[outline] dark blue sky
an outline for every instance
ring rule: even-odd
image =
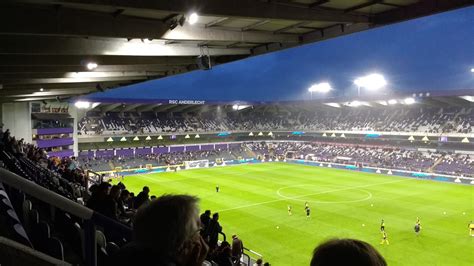
[[[308,87],[317,82],[328,81],[335,90],[331,96],[344,95],[355,95],[357,90],[352,82],[356,77],[374,72],[383,73],[389,84],[386,90],[405,91],[428,91],[458,89],[474,89],[474,74],[469,71],[474,65],[474,7],[471,7],[350,35],[255,57],[215,67],[208,71],[195,71],[162,79],[150,81],[121,88],[94,95],[102,98],[164,99],[220,100],[225,101],[239,100],[246,101],[298,100],[309,98]]]

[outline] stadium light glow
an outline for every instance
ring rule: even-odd
[[[474,96],[461,96],[459,97],[465,100],[470,102],[474,102]]]
[[[75,101],[75,105],[74,103],[75,107],[76,107],[80,109],[86,109],[90,108],[91,104],[90,102],[86,101],[77,101],[76,103]]]
[[[387,106],[388,105],[387,101],[385,101],[381,100],[383,101],[378,101],[376,102],[382,105]]]
[[[342,106],[338,103],[323,103],[326,105],[337,108],[340,108]]]
[[[361,88],[365,88],[369,90],[377,90],[382,88],[387,85],[387,82],[383,76],[375,73],[376,74],[372,74],[362,77],[358,78],[354,80],[354,84],[358,87],[358,96],[360,96],[360,90]]]
[[[474,73],[474,68],[471,68],[471,73]]]
[[[86,66],[88,70],[93,70],[97,68],[98,66],[98,64],[94,62],[88,62]]]
[[[234,104],[232,107],[232,109],[236,111],[245,109],[246,108],[250,107],[250,105],[242,105]]]
[[[188,21],[190,25],[192,25],[196,23],[197,23],[197,22],[199,18],[199,15],[198,17],[197,13],[194,12],[190,14]]]
[[[404,104],[409,105],[416,103],[415,99],[410,97],[403,100],[403,102]]]
[[[39,91],[42,92],[44,91],[44,88],[40,88]]]
[[[392,99],[388,101],[389,106],[390,105],[394,105],[398,103],[397,101],[398,100]]]
[[[326,93],[332,90],[332,88],[330,84],[326,82],[322,82],[322,83],[315,84],[311,86],[308,90],[310,92],[322,93]]]

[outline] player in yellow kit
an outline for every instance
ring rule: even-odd
[[[388,246],[389,244],[388,237],[386,232],[385,231],[384,229],[382,232],[382,239],[381,244],[383,245],[385,242]]]
[[[474,236],[474,222],[472,221],[470,221],[469,226],[468,226],[470,231],[470,235],[473,236]]]
[[[292,214],[292,208],[289,204],[288,206],[288,215],[291,216]]]

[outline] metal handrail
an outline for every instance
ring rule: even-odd
[[[0,168],[0,182],[4,183],[10,186],[22,191],[51,205],[68,212],[77,217],[88,220],[92,218],[93,214],[93,210],[92,210],[69,199],[45,188],[25,178],[19,176],[5,169]]]

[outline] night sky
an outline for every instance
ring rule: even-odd
[[[312,44],[254,57],[218,66],[208,71],[201,70],[133,85],[90,96],[106,98],[154,99],[181,99],[230,101],[234,100],[251,101],[298,100],[309,99],[311,95],[306,91],[312,84],[324,81],[329,82],[335,90],[324,97],[357,95],[357,89],[353,83],[354,78],[375,72],[383,74],[389,83],[383,94],[388,94],[392,91],[425,91],[467,89],[474,89],[474,74],[470,71],[474,66],[474,7],[471,7],[367,31]],[[363,90],[362,95],[369,93]]]

